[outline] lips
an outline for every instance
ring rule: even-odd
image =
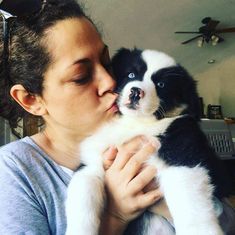
[[[119,110],[117,103],[117,96],[116,96],[112,103],[110,105],[108,109],[107,110],[107,111],[110,110],[114,112],[118,112]]]
[[[116,102],[112,105],[111,109],[115,110],[115,112],[119,111],[119,109],[117,103]]]
[[[115,113],[119,111],[118,105],[117,105],[115,101],[107,110],[107,111],[111,111],[111,112]]]

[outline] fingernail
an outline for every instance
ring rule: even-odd
[[[108,150],[109,152],[113,150],[114,148],[114,146],[110,145],[112,146],[109,146]]]
[[[107,159],[113,158],[113,154],[116,150],[116,148],[113,144],[111,147],[110,145],[104,153],[104,158]]]
[[[141,141],[143,145],[148,143],[149,142],[149,138],[145,137],[147,136],[141,135],[143,136],[139,136],[141,137]]]
[[[154,199],[154,200],[158,201],[158,200],[162,199],[163,195],[162,194],[158,192],[158,193],[155,194]]]
[[[156,166],[149,164],[150,165],[146,165],[155,173],[157,173],[157,169]]]
[[[154,147],[157,149],[159,149],[161,145],[158,139],[154,137],[153,138],[152,136],[148,138],[149,143]]]

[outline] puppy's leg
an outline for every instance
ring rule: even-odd
[[[85,167],[74,174],[68,188],[66,204],[67,226],[66,235],[97,235],[99,231],[101,213],[102,213],[105,200],[105,194],[103,176],[104,172],[100,169],[94,168],[87,166],[89,167]]]
[[[164,194],[165,198],[173,219],[177,235],[224,235],[219,225],[218,220],[213,207],[213,202],[212,197],[213,191],[213,187],[210,183],[210,180],[207,171],[203,168],[199,166],[192,168],[185,167],[169,167],[161,172],[159,178],[160,184]]]

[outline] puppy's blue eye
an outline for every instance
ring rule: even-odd
[[[129,73],[128,76],[128,78],[132,78],[131,79],[135,78],[135,74],[133,73]]]
[[[165,84],[162,82],[158,82],[157,85],[158,87],[163,88],[164,88]]]

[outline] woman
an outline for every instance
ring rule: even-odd
[[[114,116],[116,111],[115,101],[117,97],[113,91],[115,84],[111,75],[110,60],[107,47],[103,42],[94,25],[74,0],[46,0],[41,6],[41,1],[31,0],[20,10],[24,11],[26,6],[30,6],[32,15],[25,12],[16,18],[7,19],[9,34],[6,29],[0,34],[5,36],[1,44],[0,81],[0,116],[8,120],[13,130],[17,127],[18,122],[28,113],[43,119],[45,128],[39,133],[30,137],[26,137],[3,147],[0,151],[0,219],[0,234],[56,234],[60,235],[65,233],[66,227],[66,221],[64,205],[66,198],[66,189],[73,173],[79,166],[79,143],[94,132],[102,123],[107,121]],[[105,210],[100,228],[100,234],[122,234],[129,222],[135,218],[149,206],[156,202],[161,196],[161,191],[150,186],[157,170],[150,166],[143,168],[143,163],[156,149],[158,144],[144,137],[139,136],[117,149],[111,146],[104,154],[105,177],[108,199],[108,204]],[[165,227],[172,228],[164,219],[158,229]],[[6,3],[13,4],[15,2],[6,0],[1,3],[7,10]],[[30,2],[39,4],[36,10]]]
[[[8,120],[14,131],[18,121],[28,113],[43,118],[45,128],[38,134],[18,140],[3,147],[0,151],[0,182],[1,186],[0,197],[0,234],[65,234],[66,220],[64,208],[64,203],[66,199],[66,189],[72,174],[80,166],[78,153],[79,143],[94,132],[101,124],[114,116],[116,111],[115,101],[117,96],[113,91],[116,83],[112,80],[108,48],[103,42],[93,23],[82,11],[78,4],[72,0],[49,0],[31,15],[19,16],[8,21],[9,33],[8,37],[9,46],[8,52],[1,41],[1,52],[4,56],[1,60],[1,96],[0,115]],[[156,169],[150,166],[141,170],[142,164],[156,149],[156,145],[144,137],[137,137],[117,149],[112,147],[104,154],[106,171],[106,185],[109,202],[104,214],[104,220],[101,226],[101,234],[122,234],[128,222],[136,217],[147,207],[151,205],[159,199],[162,193],[157,189],[145,189],[156,173]]]

